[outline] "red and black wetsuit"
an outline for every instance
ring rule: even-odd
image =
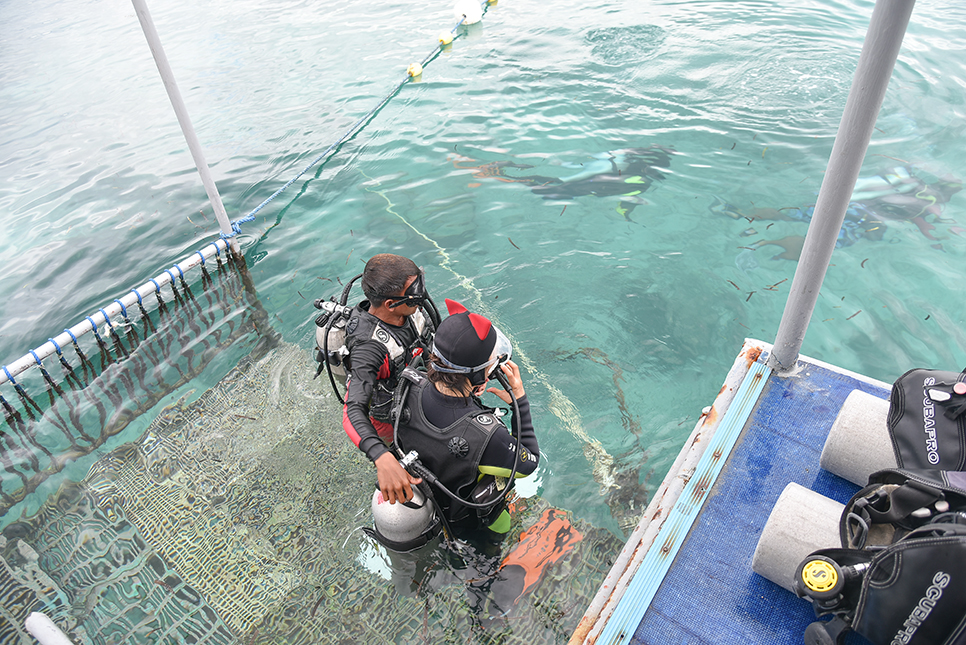
[[[398,375],[413,356],[413,351],[420,347],[421,336],[427,327],[422,312],[417,311],[400,326],[391,325],[370,314],[368,301],[363,301],[353,309],[346,327],[346,342],[349,353],[347,362],[349,369],[343,419],[344,430],[351,440],[372,462],[388,451],[385,443],[392,442],[392,426],[389,415]]]

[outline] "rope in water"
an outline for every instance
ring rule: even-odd
[[[452,38],[445,38],[441,35],[437,40],[437,46],[419,63],[408,66],[406,77],[396,85],[371,109],[356,121],[342,136],[317,156],[297,174],[251,211],[244,217],[232,222],[232,235],[220,234],[224,238],[232,237],[240,232],[240,224],[252,221],[256,214],[325,158],[326,162],[328,156],[361,131],[390,100],[400,91],[403,86],[421,73],[423,67],[433,60],[453,41],[459,37],[458,30],[467,18],[465,14],[450,31]],[[488,2],[482,2],[482,15],[486,13]]]
[[[583,425],[578,408],[563,392],[553,385],[550,378],[539,370],[522,349],[519,344],[514,342],[515,350],[514,358],[548,390],[550,397],[549,409],[560,421],[571,435],[582,442],[584,455],[592,467],[594,479],[601,487],[603,491],[608,492],[619,487],[616,481],[614,459],[599,440],[588,435]],[[451,266],[451,257],[440,244],[417,228],[403,216],[394,210],[395,205],[382,190],[365,188],[367,191],[378,195],[386,201],[386,211],[392,214],[417,235],[434,247],[441,258],[440,267],[451,274],[470,295],[474,303],[474,309],[486,315],[489,319],[499,323],[499,318],[485,302],[479,290],[470,278],[461,274]],[[512,335],[503,324],[499,326],[512,342]],[[372,181],[363,171],[363,176]]]
[[[400,90],[403,86],[421,73],[422,68],[438,56],[451,42],[459,37],[458,30],[467,18],[465,14],[450,31],[451,37],[438,36],[436,47],[419,63],[410,65],[405,78],[401,81],[371,109],[361,117],[335,142],[318,155],[300,172],[245,216],[231,223],[232,234],[220,233],[221,240],[207,244],[200,251],[195,251],[204,271],[204,260],[227,249],[227,239],[238,235],[241,231],[241,224],[254,220],[255,215],[322,160],[327,158],[342,145],[361,131],[374,117]],[[170,269],[131,292],[120,300],[116,299],[105,308],[101,308],[83,321],[20,358],[0,369],[0,384],[14,382],[13,377],[31,367],[39,364],[40,360],[56,353],[62,358],[61,347],[71,341],[77,346],[77,336],[93,332],[100,343],[104,343],[97,331],[96,317],[101,317],[100,324],[106,324],[112,332],[111,317],[123,311],[126,318],[126,307],[138,303],[143,309],[142,296],[160,292],[163,284],[170,282],[173,286],[175,282],[174,274]],[[171,268],[178,270],[183,283],[182,265],[188,270],[199,264],[198,259],[190,257]],[[480,17],[486,13],[488,2],[484,1],[481,5]],[[214,247],[213,253],[209,247]]]

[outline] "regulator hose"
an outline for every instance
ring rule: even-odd
[[[467,507],[477,509],[484,509],[493,507],[495,503],[504,501],[511,488],[510,484],[514,483],[519,463],[519,454],[521,446],[521,432],[514,433],[512,419],[509,430],[516,439],[516,457],[506,486],[497,500],[487,503],[474,503],[463,499],[451,491],[439,481],[437,477],[417,459],[409,465],[413,475],[423,478],[435,486],[453,500]],[[494,375],[511,397],[514,413],[514,418],[520,424],[519,408],[517,400],[505,376],[499,368],[499,363]],[[397,414],[394,430],[394,437],[398,431],[399,419],[402,414]],[[406,383],[402,399],[404,402],[409,390],[409,382]],[[401,450],[397,447],[397,453]]]

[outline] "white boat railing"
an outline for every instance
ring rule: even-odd
[[[15,385],[17,376],[31,367],[42,366],[42,360],[56,354],[61,355],[62,349],[77,341],[79,337],[89,333],[97,334],[99,326],[105,326],[109,333],[114,333],[115,319],[120,315],[127,324],[130,318],[127,309],[138,306],[144,316],[144,306],[143,299],[153,294],[160,294],[162,287],[167,284],[174,284],[176,280],[184,281],[185,273],[199,266],[203,267],[207,259],[219,256],[221,252],[228,249],[228,242],[223,238],[209,244],[138,287],[96,311],[82,321],[67,329],[60,334],[11,363],[0,367],[0,384],[9,382]]]

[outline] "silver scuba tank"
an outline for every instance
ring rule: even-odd
[[[315,302],[315,306],[323,311],[316,319],[316,347],[320,363],[324,358],[328,362],[333,376],[345,377],[344,359],[349,354],[345,341],[345,327],[353,308],[332,301],[320,300]],[[327,349],[327,356],[322,355]]]
[[[391,504],[384,499],[379,488],[374,491],[371,504],[375,537],[384,545],[393,550],[402,552],[411,550],[425,543],[438,532],[438,521],[431,503],[418,488],[413,487],[414,498],[408,502]]]

